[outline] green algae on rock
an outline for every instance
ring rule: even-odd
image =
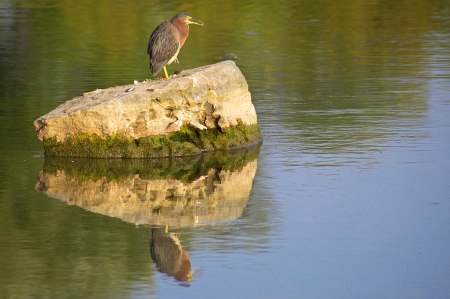
[[[138,139],[128,138],[124,136],[112,136],[108,137],[104,140],[97,136],[89,136],[86,134],[82,134],[75,136],[71,136],[63,142],[58,141],[54,138],[44,139],[45,155],[50,156],[87,157],[98,158],[135,158],[152,157],[185,156],[195,155],[205,151],[223,150],[243,148],[261,141],[258,125],[253,125],[247,126],[240,124],[236,126],[227,128],[221,131],[217,129],[201,130],[191,126],[186,125],[179,131],[166,135],[145,137]]]
[[[248,146],[263,140],[258,128],[256,111],[251,101],[251,97],[246,80],[233,61],[228,61],[191,70],[184,71],[179,75],[168,80],[161,80],[137,82],[131,85],[121,86],[86,93],[66,102],[47,114],[37,119],[34,124],[38,137],[43,143],[47,156],[112,157],[153,157],[194,155],[206,151],[235,149]]]
[[[184,182],[191,182],[197,180],[203,176],[207,175],[211,168],[230,171],[233,172],[239,170],[249,162],[258,159],[261,143],[260,143],[241,149],[226,151],[219,151],[203,153],[199,155],[175,157],[169,157],[161,159],[92,159],[84,157],[65,157],[61,156],[47,157],[44,162],[42,170],[45,174],[49,173],[55,175],[62,171],[66,173],[68,178],[83,181],[89,180],[96,181],[105,179],[108,181],[126,181],[134,177],[138,174],[140,178],[149,180],[174,179]]]

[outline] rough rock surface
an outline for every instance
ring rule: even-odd
[[[246,136],[248,140],[240,140],[232,145],[225,145],[229,148],[243,147],[261,140],[257,126],[257,116],[251,98],[246,80],[233,61],[227,61],[186,71],[175,77],[168,80],[145,81],[125,86],[119,86],[107,89],[101,89],[81,95],[61,105],[54,110],[36,120],[34,124],[38,137],[44,144],[47,154],[60,155],[71,155],[71,152],[50,151],[50,147],[66,146],[68,141],[74,143],[73,139],[80,135],[97,138],[104,140],[112,136],[118,136],[135,140],[151,136],[169,136],[187,127],[199,131],[206,130],[217,130],[222,133],[226,129],[241,125],[241,130],[249,127],[253,128],[252,132],[259,136]],[[199,148],[200,151],[215,149],[223,149],[217,144],[207,148]],[[81,156],[97,156],[94,154],[85,153]],[[163,155],[171,155],[172,151],[166,151]],[[46,144],[45,140],[52,140],[52,143]],[[74,155],[79,155],[75,150]]]

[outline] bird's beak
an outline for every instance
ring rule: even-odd
[[[204,25],[204,23],[196,19],[189,16],[186,19],[187,23],[190,24],[194,24],[202,26]]]

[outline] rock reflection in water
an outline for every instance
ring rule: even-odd
[[[36,183],[36,189],[54,197],[93,212],[119,218],[127,222],[138,224],[167,225],[179,227],[188,226],[209,222],[217,222],[239,218],[247,202],[256,170],[260,144],[245,149],[234,151],[223,151],[191,157],[184,157],[157,159],[95,159],[50,157],[46,158],[43,169],[39,173]]]
[[[150,244],[150,253],[152,259],[158,268],[160,272],[166,273],[167,275],[175,277],[179,282],[187,282],[192,281],[191,267],[191,263],[187,254],[182,248],[177,234],[168,232],[162,228],[152,228],[152,234]]]

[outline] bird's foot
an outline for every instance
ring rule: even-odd
[[[166,79],[169,79],[169,77],[165,66],[164,65],[164,70]]]

